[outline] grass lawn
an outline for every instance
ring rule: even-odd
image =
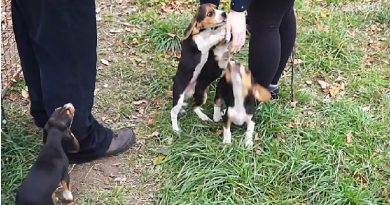
[[[390,26],[390,4],[386,1],[348,0],[298,0],[295,5],[298,24],[295,86],[297,105],[290,104],[290,71],[288,67],[281,83],[281,96],[279,100],[265,104],[257,109],[256,137],[253,149],[245,149],[243,145],[245,127],[232,126],[232,145],[222,145],[222,123],[202,123],[191,110],[179,116],[182,132],[179,136],[171,130],[170,119],[172,77],[176,71],[180,38],[192,15],[186,8],[194,8],[196,1],[183,4],[170,0],[139,1],[130,3],[130,12],[121,13],[124,2],[112,1],[112,13],[105,13],[99,23],[99,59],[108,59],[110,63],[106,66],[99,63],[96,101],[94,112],[98,119],[115,127],[128,125],[137,127],[139,139],[146,151],[129,160],[123,171],[134,169],[135,164],[149,167],[141,173],[145,181],[152,179],[158,182],[159,188],[152,193],[152,201],[134,203],[134,198],[128,197],[137,191],[131,183],[116,185],[109,189],[83,190],[75,199],[81,204],[252,204],[390,204]],[[33,126],[27,110],[28,106],[20,95],[25,84],[18,82],[3,103],[8,118],[7,131],[2,131],[2,203],[12,204],[15,189],[20,183],[34,159],[40,144],[40,131]],[[145,119],[133,123],[133,113],[141,112],[138,104],[132,101],[148,100],[148,107],[144,109]],[[234,59],[246,63],[248,50],[246,46]],[[211,116],[213,99],[209,99],[204,111]],[[112,38],[104,37],[104,33],[116,33],[115,29],[125,30]],[[208,96],[214,96],[215,89],[211,88]]]

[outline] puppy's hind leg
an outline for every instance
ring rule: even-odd
[[[222,118],[221,108],[221,104],[217,102],[222,100],[218,99],[214,105],[214,109],[213,118],[214,122],[219,122]]]
[[[206,121],[211,121],[211,120],[207,115],[202,112],[202,110],[201,106],[206,103],[207,97],[207,88],[202,88],[196,87],[194,95],[193,94],[194,100],[194,111],[201,120]]]
[[[231,144],[231,130],[230,132],[231,121],[228,117],[227,115],[224,116],[228,119],[225,119],[225,121],[223,131],[223,143],[227,144]]]
[[[256,123],[251,120],[248,120],[247,125],[247,131],[246,131],[244,143],[246,148],[251,148],[253,145],[253,135],[255,124]]]
[[[221,90],[221,86],[218,84],[215,95],[214,104],[214,108],[213,119],[215,122],[219,122],[222,118],[222,115],[221,110],[223,99],[222,101]]]
[[[176,106],[175,104],[171,110],[171,117],[172,129],[177,132],[181,131],[180,130],[178,123],[178,115],[180,112],[184,104],[184,94],[181,94],[178,100]]]
[[[63,188],[63,198],[67,201],[73,201],[73,196],[71,190],[70,180],[69,175],[67,170],[65,170],[64,173],[63,179],[61,180],[61,184]]]

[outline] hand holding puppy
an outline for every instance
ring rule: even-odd
[[[232,35],[233,35],[233,39],[231,49],[230,51],[233,53],[239,52],[245,42],[246,36],[246,27],[245,12],[237,12],[233,10],[231,10],[227,17],[227,22],[226,27],[227,31],[226,36],[226,41],[230,41]]]

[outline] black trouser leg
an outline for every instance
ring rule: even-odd
[[[296,36],[296,21],[295,14],[292,6],[290,8],[284,16],[279,29],[281,45],[281,55],[279,65],[276,73],[272,81],[271,82],[272,84],[277,85],[280,78],[286,66],[288,60],[293,50],[295,42]]]
[[[257,0],[251,2],[248,12],[250,20],[251,36],[249,44],[249,66],[254,76],[255,81],[265,87],[268,87],[275,77],[278,72],[279,74],[278,68],[283,67],[280,71],[280,74],[284,70],[283,61],[287,62],[288,57],[291,53],[290,46],[285,46],[291,44],[291,42],[285,42],[289,39],[295,40],[295,32],[295,27],[289,26],[283,27],[291,30],[286,30],[280,32],[282,20],[289,10],[292,10],[294,2],[293,0],[283,0],[265,1]],[[289,38],[284,38],[287,36],[294,36]]]
[[[15,1],[12,1],[12,8],[13,26],[15,37],[17,44],[19,54],[21,61],[21,65],[25,81],[28,87],[29,95],[31,103],[30,112],[37,126],[43,128],[45,124],[48,119],[48,116],[44,107],[42,93],[40,73],[40,69],[32,46],[32,42],[30,38],[28,33],[27,26],[22,16],[21,11]]]
[[[72,127],[72,130],[80,143],[81,149],[77,155],[69,155],[70,160],[90,160],[102,155],[109,147],[112,137],[112,131],[100,125],[93,117],[91,113],[96,77],[96,49],[97,37],[94,0],[84,0],[80,1],[70,0],[37,0],[33,1],[23,0],[13,0],[13,14],[16,40],[21,58],[24,74],[29,88],[32,101],[41,102],[39,110],[44,110],[49,115],[57,107],[70,102],[75,106],[76,112]],[[37,115],[32,115],[38,121],[47,121]]]

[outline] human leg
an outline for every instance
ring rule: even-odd
[[[286,13],[292,6],[294,2],[293,0],[278,0],[274,1],[252,1],[248,11],[250,20],[251,34],[249,45],[249,66],[254,76],[255,82],[260,84],[265,87],[269,86],[274,78],[278,70],[282,55],[282,47],[281,36],[279,29],[284,16]]]
[[[135,140],[128,139],[135,136],[132,131],[122,132],[116,134],[113,139],[113,131],[104,127],[95,120],[91,113],[93,101],[96,77],[96,51],[97,37],[95,13],[95,2],[92,0],[74,1],[68,0],[60,0],[54,1],[48,0],[30,1],[14,0],[18,7],[27,29],[26,37],[31,43],[33,52],[40,69],[34,73],[39,72],[43,104],[45,111],[49,114],[56,108],[70,102],[75,106],[76,111],[72,127],[72,131],[80,142],[80,152],[76,154],[68,154],[70,161],[79,162],[89,161],[104,156],[109,152],[111,154],[123,149]]]

